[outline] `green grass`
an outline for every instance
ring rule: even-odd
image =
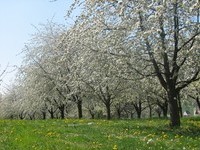
[[[0,150],[93,150],[118,150],[169,150],[200,150],[200,118],[182,118],[182,124],[181,128],[177,129],[170,129],[168,126],[168,121],[163,119],[156,119],[148,120],[150,119],[134,120],[113,120],[109,121],[105,120],[77,120],[73,119],[57,120],[45,120],[47,121],[39,120],[32,121],[28,120],[0,120]]]

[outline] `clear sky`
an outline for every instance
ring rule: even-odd
[[[57,23],[66,24],[65,16],[66,12],[70,5],[72,1],[70,0],[58,0],[52,3],[51,0],[0,0],[0,66],[0,71],[6,68],[7,65],[9,65],[8,71],[12,70],[14,65],[20,66],[22,59],[22,55],[20,55],[25,43],[31,38],[32,33],[36,32],[36,30],[33,26],[37,26],[41,23],[47,23],[47,20],[52,20]],[[3,78],[3,82],[1,82],[1,85],[9,84],[14,78],[14,73],[9,73]]]

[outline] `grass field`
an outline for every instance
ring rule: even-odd
[[[32,121],[28,120],[0,120],[0,150],[90,150],[94,149],[107,150],[149,150],[147,149],[156,150],[200,150],[200,118],[185,118],[181,120],[183,124],[180,129],[173,129],[173,130],[168,127],[168,121],[163,119],[162,120],[156,119],[148,120],[150,119],[138,120],[113,120],[109,121],[105,120],[77,120],[73,119],[57,120],[45,120],[47,121],[39,120]]]

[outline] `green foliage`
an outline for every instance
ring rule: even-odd
[[[164,119],[158,119],[130,120],[113,120],[109,121],[105,120],[77,120],[73,119],[57,120],[48,120],[44,121],[40,120],[33,121],[23,120],[0,120],[0,150],[12,150],[16,149],[25,150],[29,149],[32,150],[36,149],[39,150],[63,150],[77,150],[100,149],[109,150],[113,149],[117,150],[126,149],[128,150],[133,149],[143,150],[144,149],[175,149],[198,150],[200,146],[200,118],[183,118],[183,126],[178,129],[170,129],[168,126],[168,121]]]

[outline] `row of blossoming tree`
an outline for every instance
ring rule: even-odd
[[[22,119],[28,116],[32,119],[36,116],[40,115],[44,118],[49,117],[53,118],[56,117],[64,118],[71,112],[77,112],[80,119],[87,110],[93,119],[96,116],[106,114],[107,119],[111,119],[114,115],[118,117],[132,117],[135,113],[138,118],[148,114],[151,118],[156,112],[159,117],[162,111],[165,117],[169,114],[171,127],[180,126],[180,118],[182,114],[182,103],[193,103],[193,98],[199,105],[199,91],[200,51],[199,47],[200,41],[199,19],[200,15],[200,0],[125,0],[121,1],[113,0],[84,0],[86,1],[75,0],[66,17],[70,17],[74,10],[80,8],[83,10],[71,27],[60,26],[53,23],[49,23],[41,28],[26,45],[24,49],[25,56],[23,65],[19,69],[19,73],[17,77],[16,82],[8,91],[1,103],[1,110],[3,115],[9,117],[18,117]]]

